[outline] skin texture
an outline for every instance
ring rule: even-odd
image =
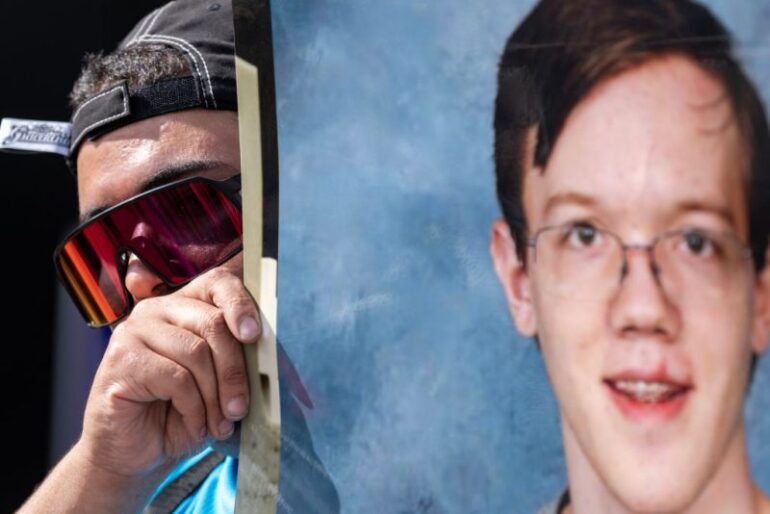
[[[54,504],[57,512],[137,512],[166,474],[182,458],[203,448],[212,439],[226,439],[233,432],[233,422],[242,419],[248,410],[249,396],[242,344],[256,342],[260,332],[258,310],[242,283],[242,260],[240,254],[217,268],[205,273],[173,292],[135,256],[130,257],[124,283],[137,304],[129,316],[114,327],[109,345],[98,370],[87,403],[82,436],[23,508],[21,512],[48,512]],[[81,215],[103,209],[142,192],[153,179],[155,185],[199,174],[222,180],[239,172],[237,117],[234,113],[196,109],[157,116],[119,129],[83,145],[78,156],[78,185]]]
[[[768,501],[750,480],[741,411],[752,353],[764,351],[768,338],[768,270],[756,277],[749,261],[717,295],[678,287],[670,277],[654,275],[647,252],[627,252],[628,271],[607,295],[579,301],[566,295],[530,249],[527,268],[516,259],[515,244],[504,220],[493,224],[491,253],[517,328],[526,336],[538,335],[550,381],[558,398],[572,503],[567,511],[578,513],[745,513],[770,511]],[[748,224],[743,187],[745,169],[741,139],[732,109],[721,83],[682,55],[658,57],[598,84],[571,112],[545,169],[530,168],[525,177],[524,204],[531,234],[545,226],[586,219],[621,236],[626,243],[647,244],[660,232],[692,226],[733,232],[747,244]],[[656,371],[663,369],[670,378],[691,385],[683,408],[674,417],[627,417],[616,404],[606,381],[625,372]]]

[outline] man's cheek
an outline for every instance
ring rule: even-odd
[[[605,332],[606,324],[602,322],[606,317],[600,302],[586,302],[566,301],[560,298],[545,295],[537,299],[538,319],[538,332],[544,357],[552,383],[559,389],[568,390],[575,387],[584,387],[588,382],[599,382],[604,353],[604,345],[609,336]]]
[[[746,390],[752,354],[748,331],[741,323],[727,324],[716,326],[704,320],[687,340],[688,353],[694,365],[696,386],[711,393],[703,396],[720,399],[714,403],[740,405]]]

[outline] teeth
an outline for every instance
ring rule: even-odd
[[[651,382],[639,380],[619,380],[612,383],[616,389],[640,402],[650,403],[662,401],[666,400],[678,393],[682,388],[669,383],[659,382],[655,381]]]

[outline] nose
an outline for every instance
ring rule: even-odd
[[[629,246],[626,251],[626,259],[621,273],[619,287],[612,301],[610,316],[610,322],[615,332],[625,336],[651,335],[664,339],[672,339],[679,327],[679,314],[676,306],[672,303],[661,282],[659,271],[648,248]]]
[[[154,240],[154,231],[152,227],[144,221],[139,221],[135,226],[132,232],[130,241],[133,248],[141,248],[150,243],[149,242]]]
[[[164,294],[165,283],[154,273],[134,254],[130,253],[128,258],[128,262],[125,277],[125,284],[127,289],[134,299],[134,303],[143,299]]]

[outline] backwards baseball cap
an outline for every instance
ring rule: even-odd
[[[167,113],[194,108],[237,110],[234,56],[234,35],[231,0],[174,0],[155,10],[143,18],[118,46],[117,50],[145,44],[163,45],[175,49],[187,59],[190,71],[189,75],[163,79],[153,83],[130,88],[128,81],[121,81],[83,101],[73,114],[70,123],[12,119],[4,119],[0,125],[0,149],[7,150],[60,153],[74,161],[79,147],[85,139],[93,139],[136,121]]]

